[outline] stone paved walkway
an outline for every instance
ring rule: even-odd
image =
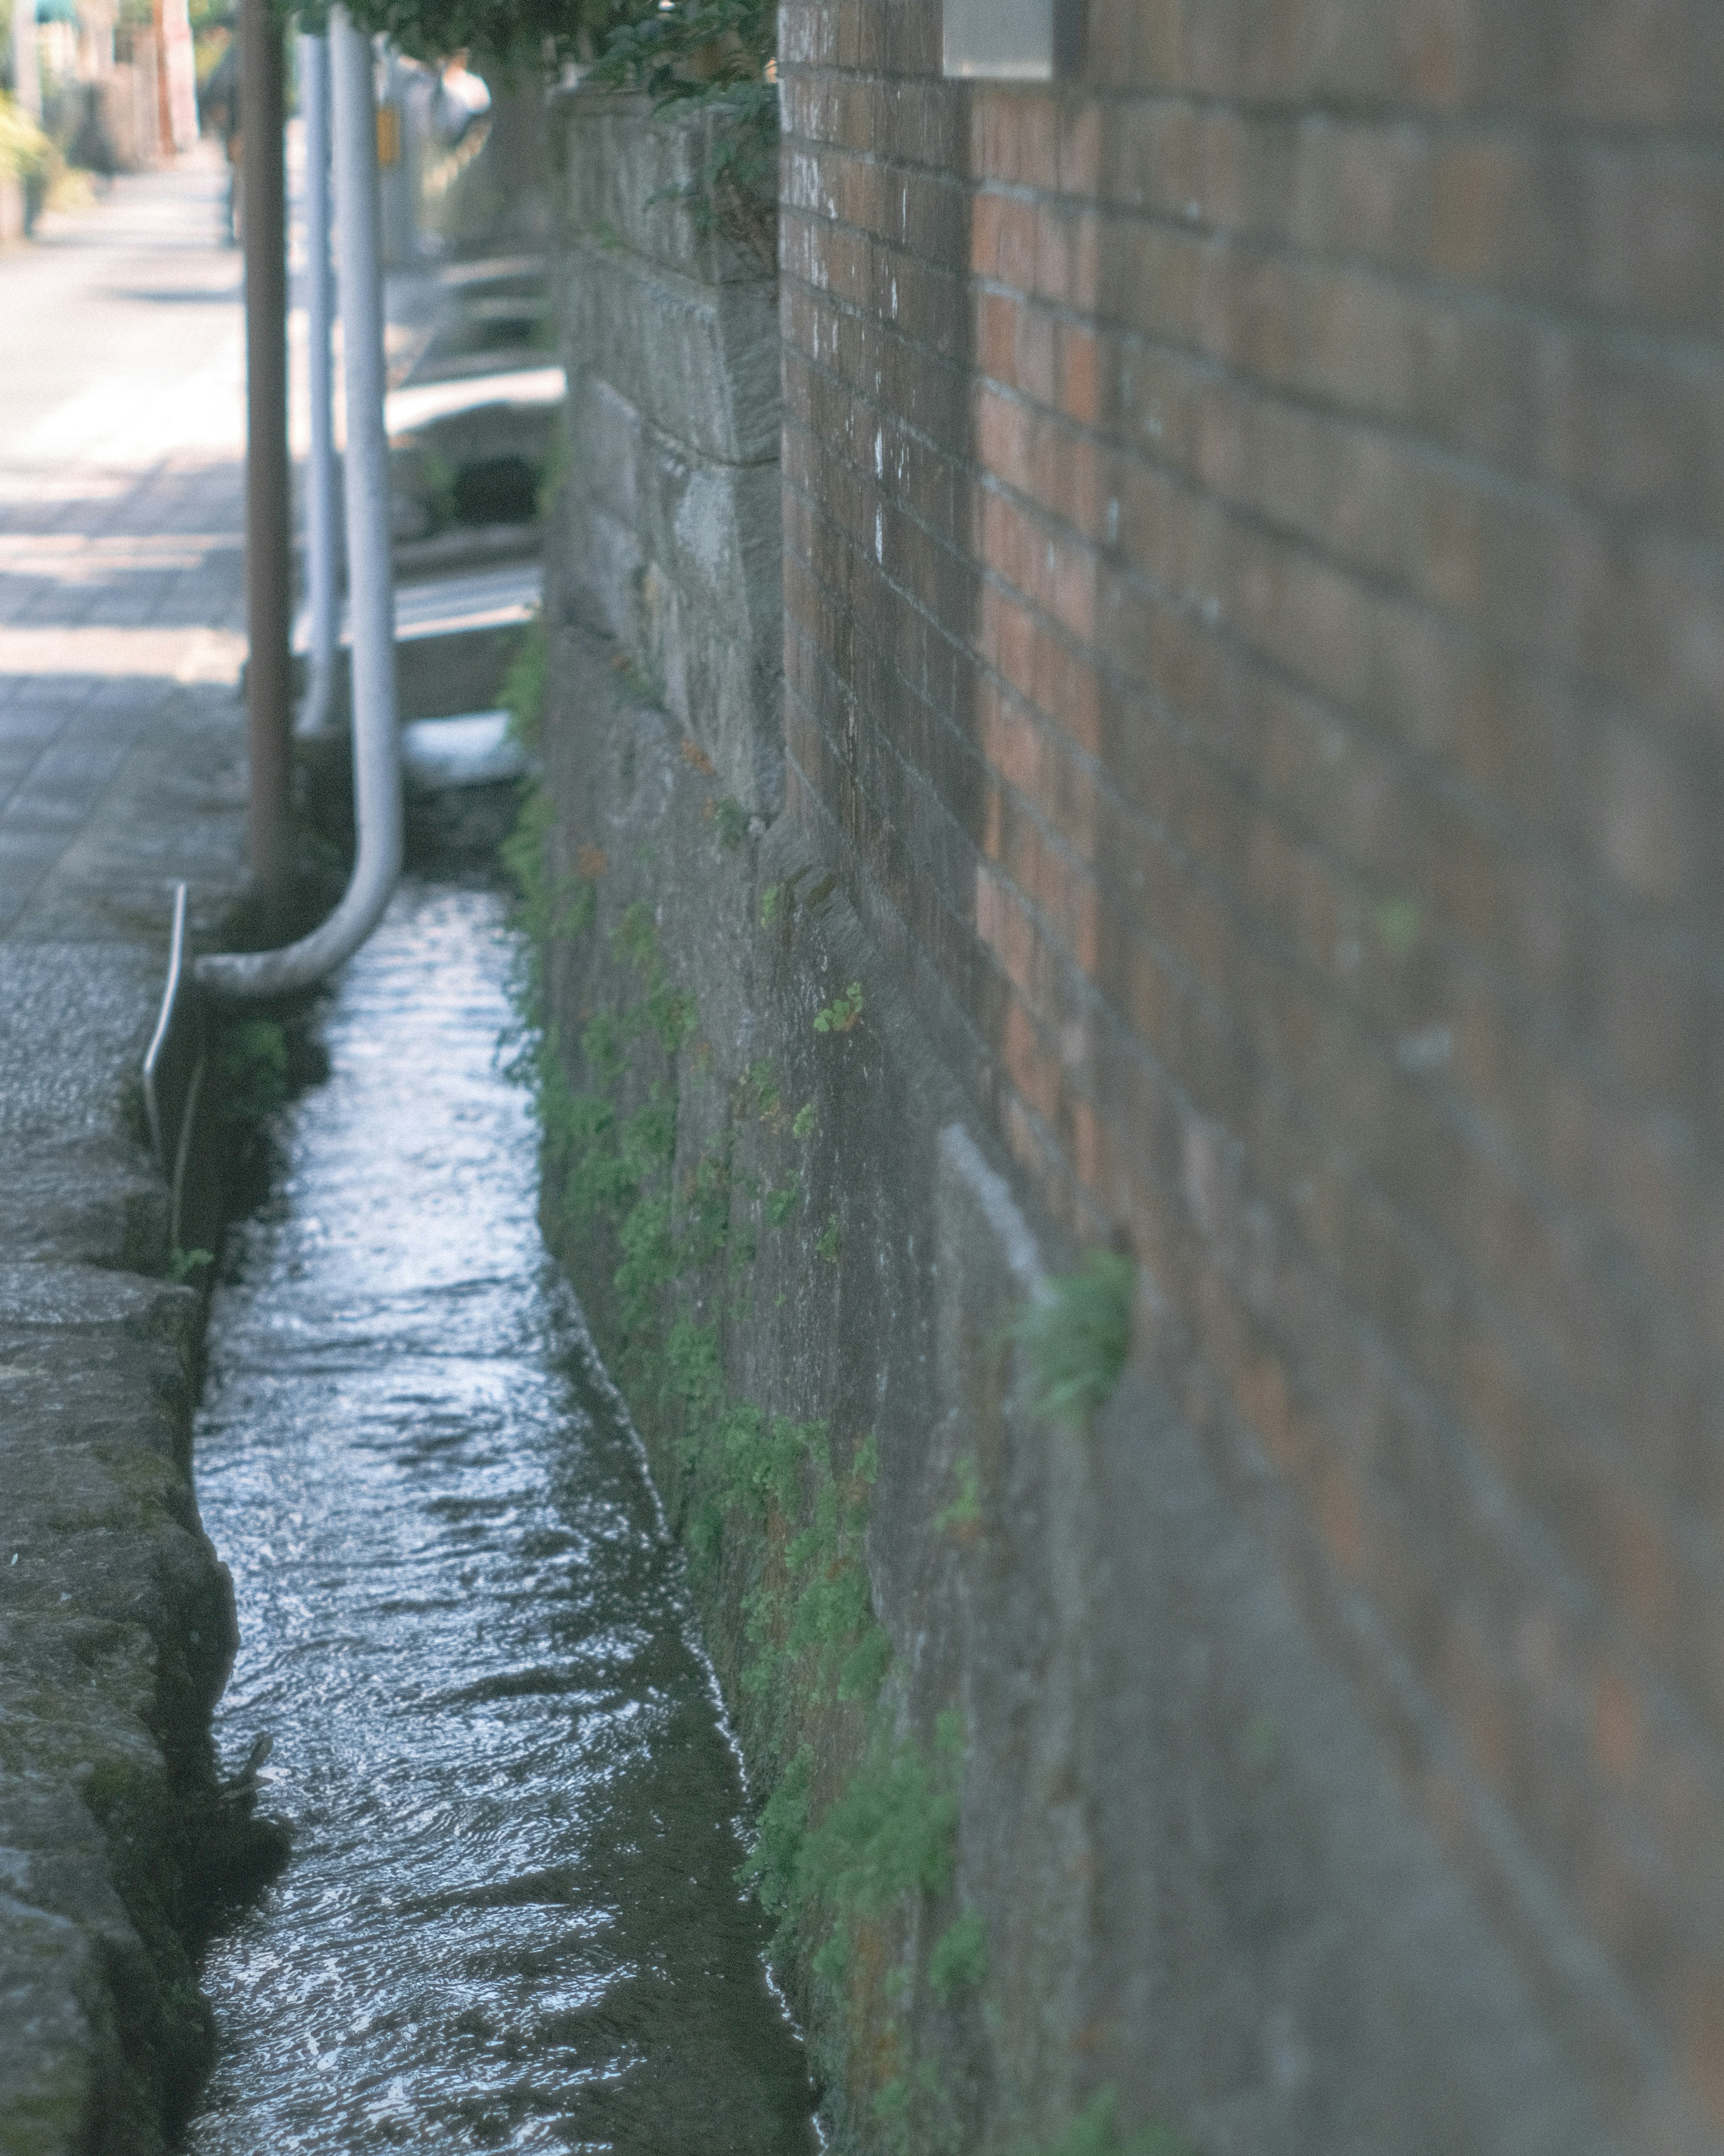
[[[174,881],[189,881],[200,926],[214,927],[243,880],[244,785],[242,706],[242,339],[237,258],[217,244],[222,173],[203,154],[169,172],[124,180],[89,214],[54,220],[38,244],[0,254],[0,2150],[11,2156],[152,2147],[174,2092],[194,2073],[204,2037],[188,1974],[167,1934],[146,1948],[115,1881],[168,1892],[173,1876],[163,1823],[211,1789],[203,1732],[230,1650],[232,1604],[215,1554],[198,1530],[190,1480],[190,1419],[198,1338],[197,1297],[171,1281],[168,1192],[142,1143],[130,1097],[161,995]],[[105,1826],[122,1815],[149,1820],[114,1862]]]
[[[205,920],[217,916],[237,886],[243,838],[243,726],[235,689],[244,651],[242,578],[243,330],[238,255],[218,241],[223,170],[208,149],[171,172],[123,179],[95,210],[49,219],[37,245],[0,255],[0,936],[16,941],[162,941],[172,881],[187,879]]]

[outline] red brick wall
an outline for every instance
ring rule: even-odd
[[[788,793],[913,981],[921,1009],[1046,1214],[1080,1241],[1122,1229],[1146,1269],[1141,1336],[1398,1754],[1414,1796],[1513,1940],[1633,2146],[1700,2148],[1724,2138],[1724,8],[1684,0],[1092,0],[1083,80],[1056,90],[945,85],[931,0],[787,0],[782,13]]]

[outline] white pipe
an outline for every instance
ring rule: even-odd
[[[306,578],[310,619],[307,690],[295,722],[295,733],[313,738],[330,729],[336,646],[336,548],[331,333],[333,298],[330,237],[329,46],[326,37],[301,34],[298,42],[305,153],[304,220],[306,250],[310,429],[306,516]]]
[[[369,42],[340,6],[331,11],[329,44],[332,84],[335,198],[340,233],[339,274],[346,417],[345,501],[351,630],[353,751],[357,856],[348,890],[334,913],[314,932],[285,949],[264,953],[208,955],[196,963],[197,981],[220,998],[244,998],[277,995],[307,987],[353,953],[381,918],[399,875],[403,846],[403,808],[396,694],[390,490],[384,408],[385,387],[372,58]]]

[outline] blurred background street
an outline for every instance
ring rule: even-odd
[[[44,214],[31,246],[0,254],[0,931],[37,940],[73,933],[118,908],[165,933],[171,881],[190,872],[206,901],[233,888],[234,832],[174,816],[175,860],[156,860],[144,826],[162,787],[195,789],[204,808],[241,806],[240,711],[233,695],[244,653],[242,574],[244,347],[239,256],[223,238],[226,174],[218,145],[207,143],[162,171],[119,177],[93,207]],[[132,857],[132,871],[114,880],[115,851]],[[134,758],[136,783],[115,785]],[[194,824],[203,844],[184,850]]]

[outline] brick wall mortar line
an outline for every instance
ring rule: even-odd
[[[1629,537],[1661,540],[1676,548],[1691,567],[1724,573],[1724,536],[1686,525],[1675,525],[1662,512],[1633,511],[1599,500],[1583,489],[1506,466],[1485,454],[1405,419],[1392,418],[1229,364],[1200,347],[1140,329],[1110,324],[1106,330],[1126,354],[1162,356],[1212,388],[1244,390],[1261,407],[1296,413],[1357,440],[1387,444],[1404,453],[1408,461],[1474,488],[1480,495],[1506,507],[1530,507],[1552,516],[1574,516]],[[993,375],[980,372],[977,378],[998,393],[1101,449],[1122,453],[1171,475],[1191,478],[1188,470],[1119,426],[1080,421]],[[978,275],[972,282],[976,295],[1006,300],[1070,328],[1095,329],[1095,314],[1028,292],[995,278]],[[1724,390],[1724,344],[1718,346],[1702,370],[1709,389]],[[829,305],[849,309],[852,304],[818,285],[806,287]],[[1213,485],[1194,481],[1197,490],[1212,499],[1226,500]],[[1331,557],[1355,569],[1357,562],[1339,554]],[[1297,526],[1271,526],[1295,536]]]
[[[1617,317],[1553,297],[1521,298],[1507,290],[1398,267],[1367,255],[1324,250],[1296,240],[1243,232],[1102,198],[1061,197],[1045,190],[978,177],[972,183],[977,195],[997,195],[1036,207],[1080,200],[1100,224],[1166,233],[1253,260],[1285,263],[1304,270],[1333,270],[1398,297],[1414,297],[1448,311],[1526,329],[1558,327],[1596,343],[1646,357],[1675,358],[1715,377],[1724,362],[1724,341],[1716,334],[1642,328],[1634,317]],[[1099,295],[1095,304],[1072,311],[1088,324],[1131,328],[1126,318],[1111,315]],[[827,144],[827,152],[849,155],[841,146]],[[1001,290],[1018,290],[993,279]]]
[[[1448,1280],[1450,1289],[1476,1301],[1501,1340],[1520,1342],[1518,1360],[1535,1365],[1537,1390],[1558,1394],[1571,1428],[1583,1424],[1606,1452],[1614,1477],[1655,1496],[1655,1486],[1644,1484],[1635,1455],[1624,1448],[1605,1424],[1560,1383],[1560,1370],[1527,1332],[1524,1322],[1501,1306],[1429,1225],[1411,1212],[1321,1123],[1293,1085],[1263,1060],[1249,1037],[1240,1034],[1239,1049],[1341,1168],[1355,1188],[1376,1199],[1416,1246],[1423,1246],[1424,1270]],[[1524,1163],[1504,1148],[1488,1128],[1468,1118],[1460,1101],[1444,1102],[1456,1111],[1456,1132],[1466,1142],[1493,1156],[1499,1170],[1521,1184],[1554,1221],[1558,1234],[1592,1240],[1592,1224],[1527,1173]],[[1156,1072],[1157,1083],[1180,1102],[1183,1112],[1203,1121],[1202,1112],[1100,987],[1084,979],[1074,964],[1071,977],[1079,994],[1114,1020],[1125,1052],[1144,1059]],[[1231,1013],[1167,946],[1157,946],[1162,965],[1226,1031],[1236,1030]],[[1717,1572],[1723,1559],[1691,1522],[1678,1520],[1674,1531],[1708,1571]],[[1064,949],[1063,941],[1032,898],[1020,892],[1018,901],[1037,922],[1050,945]],[[1360,1045],[1392,1074],[1394,1065],[1378,1040],[1361,1028]],[[900,763],[911,785],[931,792],[923,776],[888,742],[883,751]],[[1189,857],[1182,857],[1185,873],[1206,884],[1213,880]],[[1643,1314],[1655,1319],[1662,1315],[1658,1297],[1648,1289]],[[1249,926],[1273,942],[1273,931],[1247,916]],[[1355,1322],[1368,1322],[1357,1306],[1349,1306]],[[1224,903],[1230,896],[1224,884],[1216,891]],[[824,668],[824,657],[809,639],[815,657]],[[1336,1004],[1338,1015],[1350,1016],[1343,1004]],[[1044,1022],[1032,1012],[1032,1021],[1041,1031]],[[1309,1250],[1306,1261],[1321,1265]],[[1080,1081],[1073,1081],[1089,1097]]]
[[[1156,105],[1211,118],[1238,116],[1280,125],[1311,121],[1325,125],[1403,126],[1439,138],[1464,139],[1479,131],[1629,150],[1672,149],[1714,157],[1718,155],[1716,135],[1706,126],[1669,121],[1614,121],[1552,110],[1542,116],[1514,105],[1485,103],[1457,107],[1452,105],[1337,95],[1282,99],[1211,91],[1198,87],[1112,86],[1094,77],[1081,76],[1059,89],[1097,108],[1127,112]],[[851,66],[797,60],[793,64],[793,80],[820,85],[888,83],[925,86],[930,79],[924,70],[878,64]],[[1054,95],[1047,84],[988,85],[990,95],[1009,95],[1027,103]]]
[[[1096,783],[1113,797],[1125,815],[1145,828],[1157,829],[1160,842],[1178,858],[1183,871],[1225,908],[1259,942],[1266,942],[1281,964],[1313,985],[1326,1001],[1334,997],[1334,1007],[1358,1027],[1361,1040],[1369,1043],[1374,1058],[1393,1070],[1393,1055],[1383,1052],[1381,1039],[1371,1032],[1367,1012],[1352,1000],[1338,996],[1323,976],[1307,966],[1292,946],[1285,945],[1240,902],[1224,878],[1212,875],[1187,855],[1166,829],[1154,826],[1126,797],[1120,795],[1110,773],[1073,743],[1070,752],[1090,765]],[[1575,1209],[1573,1203],[1532,1169],[1521,1154],[1506,1144],[1491,1126],[1465,1117],[1457,1096],[1455,1101],[1457,1134],[1492,1158],[1497,1167],[1537,1200],[1542,1212],[1557,1215],[1564,1232],[1592,1242],[1596,1232],[1592,1220]],[[1506,1011],[1514,1014],[1513,981],[1470,952],[1462,942],[1447,959],[1464,978],[1469,973],[1489,983]],[[1640,1107],[1644,1104],[1623,1091],[1606,1066],[1591,1069],[1592,1081],[1616,1105]],[[1639,1282],[1636,1270],[1636,1302],[1643,1313],[1656,1318],[1660,1315],[1661,1293],[1649,1282]],[[1528,1013],[1550,1040],[1560,1037],[1560,1021],[1552,1020],[1532,1000],[1520,999],[1523,1024]],[[1089,874],[1089,865],[1060,839],[1058,844],[1072,864]],[[926,707],[936,723],[949,728],[950,723],[934,705]],[[834,605],[841,603],[839,595],[816,575]],[[892,585],[900,598],[914,605],[913,596]],[[961,750],[972,753],[961,735],[954,736]],[[1361,882],[1357,886],[1362,896],[1372,896],[1372,887]],[[924,616],[941,634],[946,634],[932,616]],[[1265,806],[1274,808],[1273,797],[1261,796]],[[1342,873],[1351,881],[1353,873],[1341,864]],[[1577,1045],[1571,1040],[1565,1044],[1572,1055]],[[913,685],[906,685],[925,704]],[[998,684],[1000,678],[983,668]],[[1042,821],[1039,808],[1034,812],[1039,823]],[[1060,941],[1049,931],[1051,941]]]
[[[1296,672],[1273,654],[1232,630],[1223,631],[1265,676],[1311,702],[1356,737],[1387,752],[1423,787],[1440,791],[1450,803],[1506,844],[1524,839],[1525,816],[1496,804],[1407,739]],[[1666,955],[1686,969],[1703,972],[1709,966],[1724,991],[1724,956],[1702,934],[1685,934],[1665,918],[1673,909],[1638,897],[1603,876],[1572,844],[1557,840],[1551,853],[1582,886],[1596,910],[1624,911],[1642,934],[1669,938]],[[983,467],[954,466],[1046,526],[1095,546],[1089,534]],[[1386,580],[1372,578],[1337,557],[1324,556],[1254,511],[1233,511],[1240,523],[1290,542],[1326,566],[1347,567],[1350,579],[1396,601],[1409,595]],[[1585,701],[1598,724],[1629,724],[1639,713],[1608,685],[1580,680]],[[1183,599],[1118,556],[1098,547],[1096,552],[1144,596],[1189,615]],[[984,570],[988,582],[1024,606],[1074,654],[1089,649],[998,572]],[[800,352],[798,358],[890,424],[894,415],[858,387]],[[956,562],[968,558],[906,502],[896,498],[896,511]],[[1176,465],[1157,465],[1197,499],[1216,501],[1213,491],[1196,486]],[[1100,671],[1116,685],[1136,690],[1135,680],[1109,663],[1104,651],[1095,655]],[[1409,598],[1408,603],[1442,626],[1455,626],[1452,619]],[[1482,653],[1494,649],[1486,640],[1457,627],[1456,636]],[[824,454],[837,454],[791,416],[786,426],[818,444]],[[1535,675],[1564,680],[1562,670],[1539,661],[1527,667]],[[1696,744],[1684,737],[1671,744],[1686,764],[1692,757]],[[870,488],[877,484],[863,466],[839,459]],[[900,431],[931,449],[928,439],[898,421]],[[813,513],[823,514],[812,495],[797,490]],[[903,593],[908,603],[921,609],[914,593]]]
[[[1212,1396],[1213,1421],[1229,1426],[1225,1441],[1210,1435],[1202,1417],[1194,1419],[1206,1452],[1270,1548],[1276,1552],[1306,1620],[1351,1670],[1395,1748],[1404,1789],[1422,1817],[1490,1902],[1494,1889],[1511,1897],[1521,1951],[1532,1953],[1542,1982],[1568,2011],[1618,2046],[1626,2043],[1642,2071],[1656,2072],[1659,2042],[1643,2010],[1602,1948],[1587,1934],[1556,1885],[1527,1860],[1507,1819],[1458,1758],[1452,1740],[1409,1665],[1389,1640],[1374,1611],[1335,1578],[1253,1434],[1243,1427],[1198,1358],[1193,1357],[1189,1379]],[[1457,1837],[1448,1810],[1435,1801],[1419,1771],[1434,1759],[1455,1761],[1452,1783],[1464,1798],[1470,1837]],[[1289,1541],[1305,1543],[1306,1563],[1289,1559]]]
[[[1230,524],[1275,542],[1296,556],[1344,576],[1348,583],[1448,634],[1456,644],[1479,654],[1507,654],[1532,678],[1572,684],[1605,716],[1625,722],[1647,718],[1655,723],[1670,749],[1691,763],[1714,747],[1715,728],[1686,714],[1629,701],[1627,692],[1607,678],[1562,666],[1535,645],[1501,642],[1365,563],[1323,551],[1297,528],[1279,525],[1260,511],[1236,502],[1195,480],[1178,465],[1144,454],[1136,460],[1158,473],[1190,501],[1215,508]],[[973,467],[978,485],[1002,495],[1044,524],[1070,536],[1106,561],[1122,581],[1172,605],[1178,598],[1123,554],[983,465]],[[1115,445],[989,379],[988,390],[1044,424],[1105,449]],[[1693,549],[1696,559],[1717,555],[1721,579],[1724,579],[1724,551],[1708,543]],[[1301,684],[1312,696],[1328,697],[1339,710],[1347,708],[1317,682]],[[1265,650],[1264,664],[1286,666]]]
[[[1506,846],[1525,844],[1526,819],[1496,805],[1404,737],[1374,723],[1367,712],[1334,698],[1224,623],[1208,629],[1210,636],[1248,654],[1256,672],[1311,702],[1350,732],[1389,754],[1420,790],[1438,794]],[[1724,957],[1701,930],[1686,929],[1668,916],[1678,910],[1643,901],[1605,879],[1576,850],[1550,839],[1549,853],[1598,915],[1625,916],[1637,933],[1684,970],[1724,992]],[[1200,739],[1160,698],[1108,660],[1104,649],[1086,645],[997,571],[983,569],[983,580],[1027,612],[1074,654],[1081,654],[1114,688],[1158,711],[1161,722],[1196,745]],[[1151,578],[1139,575],[1129,578],[1144,598],[1188,617],[1198,610]],[[1074,742],[1072,753],[1085,759],[1100,783],[1117,785],[1105,765]],[[992,679],[1035,710],[1033,701],[978,660]],[[999,483],[995,490],[1017,501],[1028,501]],[[1255,797],[1272,806],[1275,797],[1264,791]],[[1039,711],[1044,721],[1058,729],[1054,715]]]

